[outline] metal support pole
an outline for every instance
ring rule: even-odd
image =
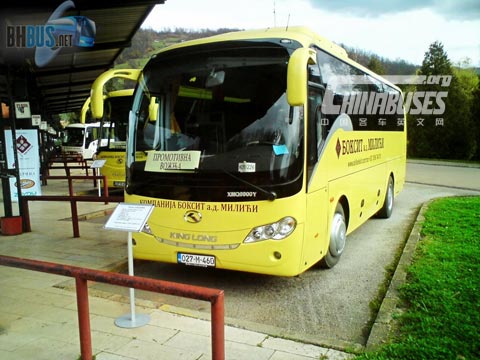
[[[211,321],[212,343],[212,360],[225,360],[224,337],[224,295],[223,290],[220,295],[213,301],[211,301]]]
[[[81,356],[81,360],[92,360],[92,348],[90,326],[89,310],[88,295],[88,291],[87,280],[83,279],[79,277],[75,277],[76,284],[77,302],[79,329]]]
[[[102,175],[103,180],[104,196],[106,198],[108,198],[109,194],[108,190],[107,177],[104,175]],[[107,199],[105,202],[105,204],[107,204],[109,203]]]
[[[71,177],[68,177],[68,184],[69,194],[70,196],[74,196],[73,185],[73,181]]]
[[[27,199],[24,197],[22,197],[21,201],[20,205],[21,204],[23,216],[23,231],[26,232],[31,232],[31,227],[29,210],[28,199]]]
[[[79,226],[78,219],[77,202],[74,200],[70,200],[71,206],[72,223],[74,236],[76,238],[80,237]]]
[[[136,314],[135,309],[135,289],[132,287],[129,288],[130,300],[130,314],[126,314],[117,318],[114,323],[119,327],[126,328],[134,328],[143,326],[149,323],[150,319],[150,316],[146,314]],[[128,272],[129,276],[134,276],[133,250],[132,232],[128,232]]]
[[[97,184],[98,192],[98,196],[101,197],[101,185],[100,187],[101,179],[99,178],[97,178]],[[100,167],[98,171],[98,176],[101,176],[100,169]],[[95,168],[94,170],[94,176],[95,174]]]
[[[133,254],[132,245],[132,233],[128,231],[128,273],[130,276],[134,276]],[[133,325],[136,323],[135,302],[135,295],[134,288],[130,288],[129,290],[130,298],[130,309],[131,317],[130,319]]]

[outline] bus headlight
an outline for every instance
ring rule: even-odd
[[[251,243],[260,241],[273,239],[274,240],[282,240],[293,232],[296,226],[296,220],[292,217],[285,217],[276,222],[264,225],[253,228],[246,237],[243,242],[246,243]]]

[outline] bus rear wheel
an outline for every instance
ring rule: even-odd
[[[389,218],[391,215],[393,211],[394,199],[394,182],[392,176],[390,176],[388,182],[383,205],[381,209],[377,212],[376,216],[380,218]]]
[[[342,254],[345,247],[346,241],[346,232],[347,228],[343,206],[339,203],[336,207],[334,215],[332,219],[330,234],[330,241],[328,250],[326,254],[320,261],[320,266],[324,268],[331,268],[335,266],[338,262]]]

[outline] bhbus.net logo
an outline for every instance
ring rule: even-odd
[[[74,1],[65,1],[57,7],[44,25],[6,25],[6,48],[35,48],[35,63],[38,67],[42,67],[48,64],[57,54],[63,48],[68,48],[76,46],[81,47],[90,47],[94,46],[96,31],[95,22],[84,16],[62,16],[68,9],[75,8]]]

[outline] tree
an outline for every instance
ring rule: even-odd
[[[425,76],[425,84],[418,85],[416,89],[417,94],[423,99],[423,107],[420,114],[411,116],[408,127],[409,135],[409,155],[417,157],[452,159],[471,159],[476,152],[475,124],[472,119],[473,91],[475,87],[475,82],[466,70],[454,68],[451,63],[441,43],[437,41],[430,45],[429,49],[425,54],[419,74]],[[429,114],[428,105],[434,95],[431,108],[437,109],[437,113]],[[447,93],[446,97],[441,95]]]
[[[373,55],[367,65],[368,68],[372,71],[379,75],[385,75],[385,69],[382,63],[378,57]]]
[[[480,75],[477,75],[477,87],[473,90],[472,95],[472,108],[471,110],[472,114],[472,118],[475,128],[473,132],[476,142],[476,152],[474,156],[474,160],[480,160]]]
[[[425,54],[423,62],[420,70],[422,75],[440,75],[451,74],[452,70],[451,62],[450,62],[441,42],[436,41],[430,45],[429,50]]]

